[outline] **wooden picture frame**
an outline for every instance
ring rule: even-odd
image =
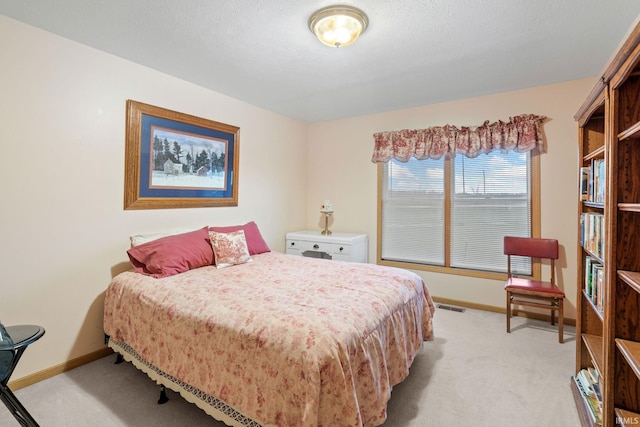
[[[234,126],[174,111],[127,99],[126,128],[124,209],[155,209],[238,206],[239,135],[239,127]]]

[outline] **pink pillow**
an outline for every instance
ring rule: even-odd
[[[220,233],[213,231],[209,231],[210,240],[216,262],[216,268],[222,268],[252,261],[248,249],[244,231],[239,230],[227,233]]]
[[[213,251],[209,240],[208,227],[190,232],[161,238],[133,247],[127,251],[128,256],[135,271],[158,278],[166,277],[200,267],[213,264]]]
[[[222,233],[226,233],[240,230],[244,231],[248,249],[250,255],[254,255],[267,252],[270,252],[270,249],[262,237],[257,225],[255,222],[252,221],[246,224],[234,226],[210,227],[210,231]]]

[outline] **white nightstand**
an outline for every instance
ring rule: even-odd
[[[316,231],[305,231],[291,232],[286,234],[286,253],[288,254],[321,258],[364,263],[368,262],[368,239],[366,234],[360,234],[342,233],[334,232],[329,235],[322,235],[320,230]]]

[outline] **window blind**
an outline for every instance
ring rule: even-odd
[[[444,178],[444,160],[418,160],[412,159],[404,163],[393,160],[383,166],[382,205],[382,235],[382,259],[434,265],[444,265],[445,243],[444,215],[445,209]]]
[[[503,252],[503,239],[505,235],[524,237],[531,237],[531,223],[530,170],[529,153],[503,152],[495,151],[470,159],[460,155],[455,157],[451,171],[452,184],[451,189],[451,267],[500,272],[506,272],[506,257]],[[512,258],[512,267],[518,274],[531,274],[530,263],[526,258]]]

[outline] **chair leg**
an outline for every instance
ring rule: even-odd
[[[511,308],[511,292],[507,290],[506,295],[506,329],[507,333],[510,333],[510,328]]]
[[[558,308],[559,306],[558,313],[558,321],[559,339],[559,343],[563,343],[563,304],[564,300],[559,298],[558,303]]]
[[[0,383],[0,398],[21,426],[28,427],[39,427],[38,423],[35,420],[5,384]]]

